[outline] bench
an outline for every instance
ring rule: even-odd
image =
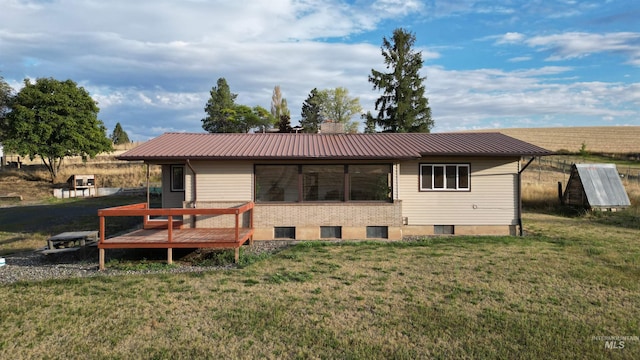
[[[79,231],[75,232],[64,232],[60,234],[47,238],[48,250],[60,249],[65,248],[76,248],[85,246],[89,242],[97,242],[98,238],[98,231]]]

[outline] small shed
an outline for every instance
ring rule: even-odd
[[[621,180],[615,164],[573,164],[571,170],[571,174],[562,198],[564,204],[570,205],[581,206],[589,209],[614,210],[630,206],[630,201]]]

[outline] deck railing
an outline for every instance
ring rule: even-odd
[[[147,203],[141,203],[109,208],[98,210],[100,226],[100,237],[99,244],[104,243],[106,234],[105,229],[106,217],[129,216],[143,216],[143,228],[154,228],[165,227],[159,222],[164,222],[164,219],[151,219],[152,216],[166,218],[168,237],[168,244],[173,241],[174,217],[188,215],[194,216],[205,215],[222,215],[226,214],[235,215],[235,242],[239,241],[241,224],[240,220],[245,212],[250,211],[249,222],[249,228],[253,228],[253,214],[254,202],[248,202],[239,206],[228,208],[148,208]],[[179,221],[180,226],[182,221]]]
[[[253,209],[254,203],[250,201],[241,205],[227,208],[148,208],[146,203],[127,205],[98,210],[98,216],[100,220],[100,239],[97,244],[100,251],[100,269],[104,270],[104,248],[132,248],[143,247],[164,248],[168,249],[168,260],[171,264],[171,250],[175,247],[184,247],[189,244],[174,243],[174,231],[189,231],[189,229],[179,230],[182,226],[182,220],[173,220],[177,216],[200,216],[235,215],[235,230],[230,226],[225,228],[233,231],[234,239],[216,243],[199,243],[204,247],[236,248],[235,258],[238,262],[238,247],[248,239],[250,240],[253,232]],[[159,242],[155,241],[151,244],[131,243],[106,244],[106,218],[117,216],[143,216],[144,229],[167,230],[167,241]],[[251,232],[243,231],[242,239],[240,229],[245,227],[241,222],[241,218],[249,211],[249,221],[248,228]]]

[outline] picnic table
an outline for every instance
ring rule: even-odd
[[[56,250],[77,249],[84,246],[89,242],[97,242],[98,238],[98,231],[76,231],[74,232],[64,232],[51,237],[47,239],[48,249],[45,253],[59,252]]]

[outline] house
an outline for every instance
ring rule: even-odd
[[[401,239],[406,236],[417,236],[439,234],[468,234],[497,235],[516,234],[521,225],[520,173],[527,167],[524,157],[550,156],[549,150],[497,133],[445,133],[313,134],[224,134],[166,133],[118,156],[120,160],[141,161],[162,166],[162,208],[223,208],[253,201],[252,218],[253,240],[296,239],[357,239],[376,238]],[[221,227],[216,216],[195,219],[185,214],[183,221],[185,227]]]
[[[615,164],[573,164],[571,170],[571,174],[562,198],[563,204],[579,206],[589,209],[613,210],[630,206],[630,201],[621,180]]]

